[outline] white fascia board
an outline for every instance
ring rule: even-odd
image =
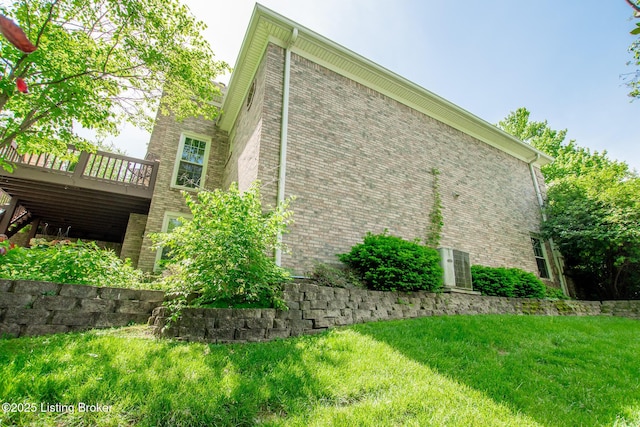
[[[547,155],[458,106],[426,89],[387,69],[259,4],[256,4],[229,86],[223,107],[224,113],[218,124],[223,130],[230,131],[234,124],[244,99],[268,44],[272,43],[284,48],[288,46],[293,28],[298,28],[298,36],[292,52],[385,95],[407,106],[446,124],[517,158],[528,163],[531,162],[538,167],[551,163],[554,159]]]

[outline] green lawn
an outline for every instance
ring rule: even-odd
[[[143,327],[44,337],[0,340],[0,402],[35,404],[39,412],[43,405],[67,404],[76,410],[72,413],[0,413],[0,425],[68,426],[119,425],[154,426],[243,426],[247,425],[290,426],[624,426],[640,426],[640,322],[617,318],[597,318],[514,316],[452,316],[364,324],[333,330],[324,334],[266,343],[239,345],[189,344],[151,338]],[[112,405],[108,413],[78,413],[79,403]]]

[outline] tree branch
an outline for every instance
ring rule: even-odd
[[[636,13],[636,17],[640,15],[640,6],[639,6],[635,4],[630,0],[626,0],[626,1],[629,5],[630,6],[634,9]]]

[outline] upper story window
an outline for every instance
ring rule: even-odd
[[[531,240],[536,261],[540,278],[547,279],[551,278],[546,255],[546,251],[542,240],[536,237],[531,237]]]
[[[189,134],[183,134],[178,149],[172,182],[172,186],[187,189],[191,189],[200,188],[204,186],[209,151],[211,140],[210,138]]]

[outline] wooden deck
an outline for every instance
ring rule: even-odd
[[[0,149],[0,155],[15,166],[11,173],[0,169],[0,189],[10,195],[14,203],[25,208],[33,219],[39,219],[42,229],[46,223],[48,232],[69,230],[68,236],[118,242],[122,241],[130,213],[147,214],[153,192],[159,163],[100,151],[92,153],[78,151],[70,145],[66,154],[60,157],[46,154],[36,155],[21,155],[11,146]],[[5,217],[1,222],[9,222]]]

